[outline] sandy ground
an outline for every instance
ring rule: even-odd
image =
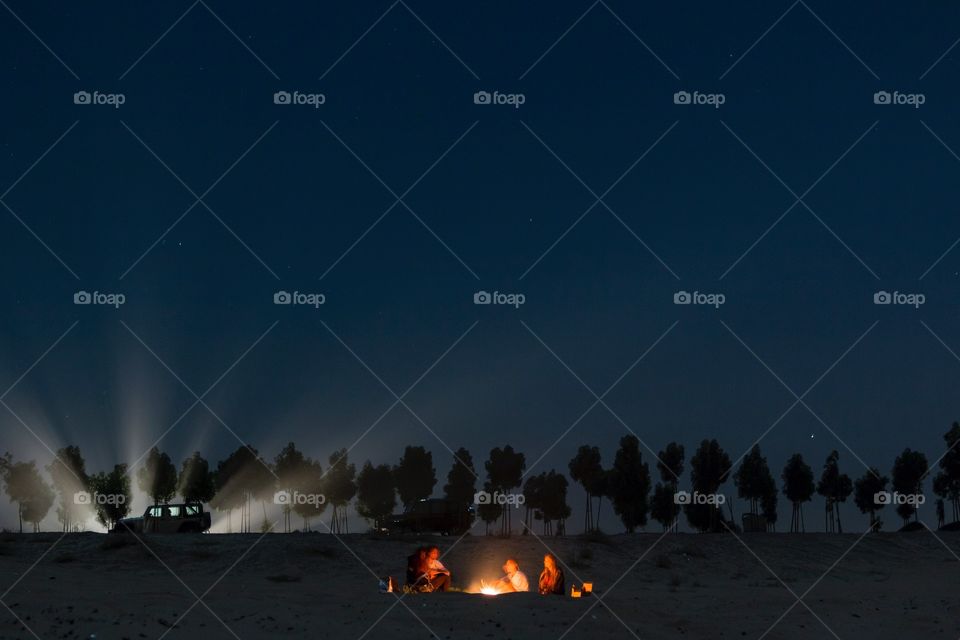
[[[419,638],[542,639],[577,638],[834,638],[960,638],[960,561],[929,532],[908,534],[848,535],[755,534],[742,536],[743,543],[730,535],[642,534],[594,540],[522,537],[406,538],[376,539],[365,535],[281,534],[148,536],[141,542],[128,537],[91,534],[0,535],[0,594],[0,638],[242,638]],[[418,542],[435,541],[450,552],[444,558],[461,588],[482,578],[495,578],[504,556],[515,555],[534,583],[547,545],[568,565],[567,581],[593,580],[598,596],[579,599],[520,594],[493,597],[460,593],[398,596],[378,593],[375,575],[392,574],[402,581],[405,557]],[[960,535],[939,534],[954,553],[960,554]],[[791,607],[809,589],[801,604]]]

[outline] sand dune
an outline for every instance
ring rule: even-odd
[[[308,638],[472,638],[602,638],[760,638],[797,600],[777,577],[799,597],[813,586],[802,604],[795,604],[766,638],[890,638],[956,638],[960,637],[959,534],[938,534],[952,552],[928,532],[909,534],[837,535],[752,534],[738,540],[730,535],[644,534],[594,540],[522,537],[386,538],[308,534],[153,536],[143,538],[149,549],[131,537],[91,534],[0,535],[0,592],[10,590],[2,599],[12,611],[0,607],[0,638],[14,638],[160,638]],[[461,593],[397,596],[377,593],[376,575],[391,574],[402,580],[405,557],[416,544],[433,540],[441,546],[458,586],[496,577],[504,556],[514,555],[534,581],[547,546],[568,566],[567,581],[592,580],[600,597],[577,599],[520,594],[492,597]]]

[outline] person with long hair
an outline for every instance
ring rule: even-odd
[[[544,556],[544,567],[539,577],[539,581],[538,585],[540,595],[547,595],[552,594],[559,595],[564,595],[564,575],[562,570],[559,566],[556,557],[549,553]]]

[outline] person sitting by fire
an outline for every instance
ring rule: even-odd
[[[427,549],[424,547],[418,547],[416,551],[407,558],[406,579],[406,586],[413,591],[428,590],[429,581],[427,577]]]
[[[426,576],[434,591],[447,591],[450,586],[451,580],[451,573],[439,559],[440,554],[438,546],[431,546],[427,548],[426,569]]]
[[[508,558],[502,568],[505,574],[495,585],[499,593],[520,592],[525,592],[529,591],[529,583],[527,577],[519,568],[518,562],[512,558]]]
[[[538,585],[540,595],[547,595],[552,594],[561,595],[565,595],[564,575],[562,570],[558,565],[556,557],[549,553],[544,556],[544,568],[540,575]]]

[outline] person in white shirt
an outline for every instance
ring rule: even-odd
[[[499,593],[520,592],[525,592],[529,591],[529,583],[527,577],[519,568],[517,561],[512,558],[508,558],[502,568],[505,574],[497,583]]]
[[[451,583],[451,573],[443,564],[439,559],[440,553],[438,547],[432,546],[427,549],[427,569],[426,574],[429,581],[435,591],[447,591]]]

